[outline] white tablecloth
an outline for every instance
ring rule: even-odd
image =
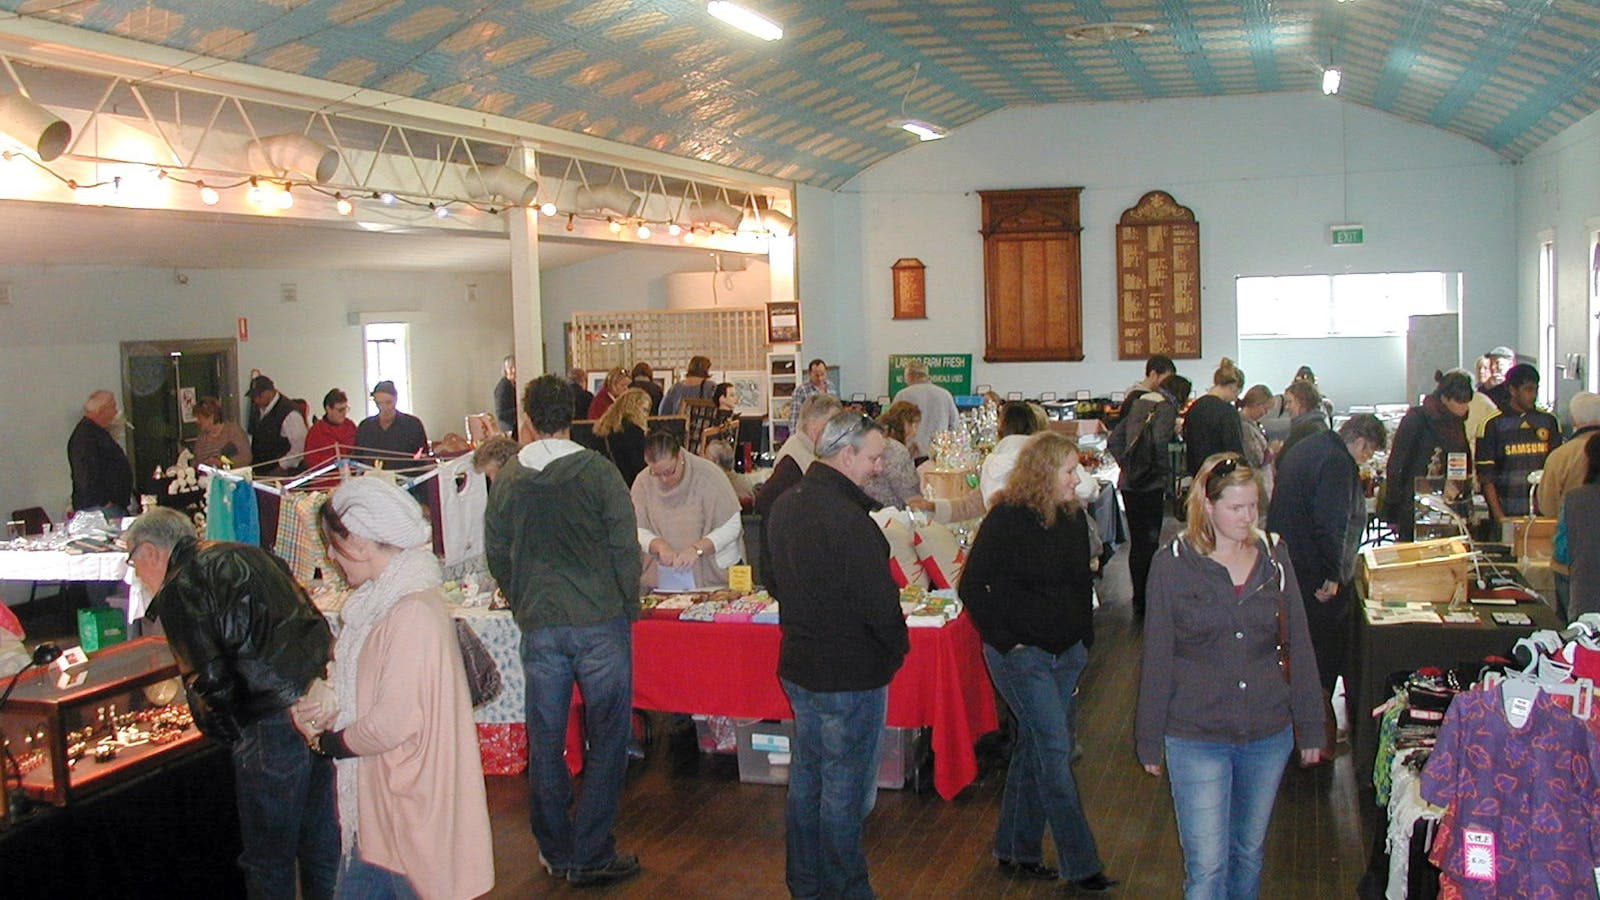
[[[37,581],[121,581],[127,570],[127,554],[121,551],[75,554],[57,550],[0,550],[0,580]]]

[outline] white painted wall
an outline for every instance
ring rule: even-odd
[[[315,410],[329,387],[345,388],[359,408],[363,362],[361,328],[349,324],[352,312],[410,311],[417,323],[412,332],[412,368],[416,397],[403,405],[422,418],[433,438],[462,428],[465,413],[489,410],[502,356],[511,351],[509,281],[505,273],[410,273],[243,270],[186,270],[188,284],[178,284],[171,269],[88,267],[0,267],[0,281],[12,284],[12,305],[0,307],[0,423],[0,511],[41,504],[54,516],[67,506],[71,485],[64,447],[89,392],[102,387],[121,393],[119,341],[234,337],[237,316],[249,318],[250,340],[237,346],[241,389],[251,368],[262,368],[286,394],[308,398]],[[298,302],[280,302],[280,285],[290,281],[298,286]],[[465,301],[468,283],[476,284],[476,302]]]
[[[676,309],[698,304],[709,305],[710,277],[716,266],[712,251],[687,247],[633,247],[561,268],[545,270],[541,277],[546,365],[553,371],[565,371],[564,323],[570,323],[574,312]],[[719,287],[718,300],[722,305],[749,306],[765,302],[770,276],[766,260],[723,253],[725,268],[734,269],[731,291]],[[692,279],[676,288],[680,302],[675,308],[669,301],[673,280],[682,273],[704,273],[705,282],[697,289]],[[524,381],[536,373],[518,373]]]
[[[1246,338],[1239,341],[1239,355],[1234,359],[1246,375],[1247,385],[1264,384],[1279,394],[1301,365],[1309,365],[1317,376],[1319,388],[1341,413],[1352,404],[1405,403],[1406,337],[1400,335],[1376,337],[1292,338]],[[1179,367],[1197,382],[1197,392],[1210,386],[1219,357],[1206,361],[1209,369],[1187,364]]]
[[[1516,173],[1517,214],[1515,246],[1517,296],[1520,300],[1519,331],[1515,346],[1520,352],[1531,354],[1537,351],[1539,234],[1553,233],[1556,253],[1557,335],[1558,354],[1585,353],[1585,373],[1595,363],[1596,348],[1589,343],[1589,234],[1600,228],[1600,114],[1592,114],[1560,133],[1523,160]],[[1559,382],[1556,407],[1563,421],[1567,421],[1568,401],[1582,386],[1575,380],[1563,379]],[[1560,377],[1558,372],[1540,372],[1546,378]]]
[[[1117,391],[1142,376],[1142,362],[1115,359],[1114,226],[1120,215],[1150,189],[1165,189],[1194,211],[1200,223],[1204,358],[1180,363],[1180,370],[1204,385],[1222,355],[1240,358],[1232,280],[1241,275],[1437,270],[1464,273],[1466,346],[1488,347],[1516,329],[1512,167],[1488,150],[1454,135],[1318,95],[1276,94],[1212,99],[1043,106],[1001,111],[867,169],[826,205],[804,189],[800,194],[802,295],[808,323],[831,321],[833,346],[813,346],[818,330],[809,323],[806,353],[860,362],[866,373],[846,373],[843,390],[882,393],[890,353],[918,351],[974,353],[974,380],[1004,390]],[[1084,324],[1086,359],[1080,363],[983,363],[982,261],[977,189],[1082,186]],[[892,321],[890,265],[905,256],[927,264],[928,320]],[[1327,226],[1351,222],[1366,225],[1366,246],[1335,249],[1328,244]],[[832,228],[818,236],[808,225],[818,206],[826,207]],[[1392,389],[1375,386],[1385,398],[1403,395],[1403,369]]]

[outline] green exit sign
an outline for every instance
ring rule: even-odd
[[[1330,227],[1330,243],[1336,246],[1364,245],[1364,227],[1360,225],[1345,225]]]

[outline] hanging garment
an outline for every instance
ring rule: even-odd
[[[206,539],[213,541],[234,541],[234,494],[243,484],[230,478],[212,476],[208,490],[206,516]]]
[[[317,517],[321,506],[327,500],[327,494],[320,491],[300,492],[291,490],[283,496],[279,514],[274,552],[287,563],[296,580],[304,585],[310,585],[320,570],[324,581],[342,589],[343,585],[342,572],[329,558]]]
[[[441,464],[436,478],[439,500],[439,521],[443,536],[443,562],[447,567],[484,554],[484,517],[487,501],[487,479],[475,470],[470,456],[462,456]]]
[[[255,488],[248,483],[240,483],[234,492],[233,508],[234,518],[234,536],[232,540],[257,546],[261,545],[261,532],[259,514]]]

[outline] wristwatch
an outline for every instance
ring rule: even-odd
[[[703,557],[705,552],[704,549],[696,545],[695,548],[697,557]]]

